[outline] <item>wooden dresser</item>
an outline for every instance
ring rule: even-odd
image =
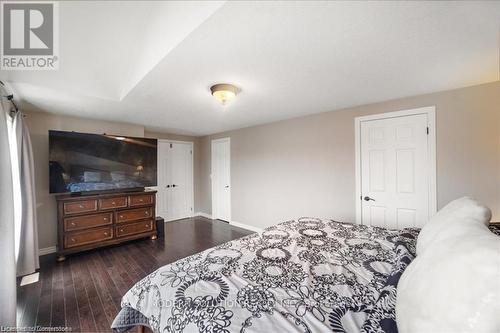
[[[143,191],[141,192],[133,192],[80,196],[62,195],[56,197],[58,208],[58,261],[65,260],[65,255],[108,245],[117,244],[122,242],[140,238],[149,237],[156,239],[157,233],[155,219],[155,213],[156,191]]]

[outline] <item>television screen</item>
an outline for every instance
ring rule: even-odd
[[[50,193],[109,191],[143,188],[157,185],[157,139],[127,137],[111,135],[102,135],[60,131],[49,131],[49,159],[50,181]]]

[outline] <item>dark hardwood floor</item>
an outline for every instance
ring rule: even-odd
[[[63,263],[57,263],[54,255],[41,256],[40,282],[17,288],[18,302],[17,310],[18,326],[23,327],[41,326],[46,327],[70,327],[72,332],[109,332],[111,323],[120,309],[121,297],[138,281],[159,267],[214,246],[253,233],[250,231],[232,226],[224,222],[198,217],[165,223],[165,236],[155,240],[145,239],[70,256]]]

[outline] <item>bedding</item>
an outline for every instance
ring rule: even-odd
[[[500,223],[494,223],[496,224],[491,224],[489,225],[489,229],[495,234],[499,236],[500,236]]]
[[[401,332],[500,332],[500,237],[487,227],[491,216],[491,209],[470,198],[460,198],[448,204],[422,228],[417,241],[417,256],[404,272],[397,288],[397,324]]]
[[[126,293],[122,300],[122,309],[112,326],[118,333],[139,324],[147,325],[155,332],[318,332],[326,331],[341,332],[397,332],[395,316],[396,288],[400,277],[414,257],[418,229],[391,230],[314,218],[301,218],[269,227],[260,233],[251,235],[229,242],[162,267],[140,281]]]
[[[459,226],[470,226],[478,224],[483,225],[486,229],[492,216],[490,209],[480,204],[472,198],[468,197],[463,197],[452,201],[439,210],[424,226],[419,234],[416,249],[416,254],[419,255],[423,253],[425,249],[435,243],[442,244],[444,240],[463,234],[463,229]]]

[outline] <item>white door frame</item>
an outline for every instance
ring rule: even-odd
[[[228,142],[230,147],[231,147],[230,142],[230,137],[224,137],[226,138],[214,139],[211,142],[211,171],[210,175],[211,181],[211,185],[212,207],[212,218],[216,219],[217,217],[215,213],[216,210],[213,198],[214,198],[215,189],[213,180],[213,176],[214,154],[213,155],[214,148],[214,144],[220,142]],[[226,222],[231,222],[232,218],[232,209],[231,194],[232,190],[231,183],[231,162],[230,162],[229,173],[229,189],[230,193],[229,198],[229,221]],[[229,161],[232,161],[231,160],[231,149],[229,149],[229,157],[228,155]]]
[[[355,126],[355,187],[356,217],[356,223],[362,224],[362,217],[361,192],[362,188],[361,165],[361,123],[365,121],[377,120],[391,118],[408,116],[413,115],[426,114],[428,121],[428,146],[429,160],[428,164],[429,178],[429,210],[430,216],[434,215],[437,211],[436,171],[437,173],[436,160],[436,129],[435,106],[429,106],[418,108],[385,113],[359,117],[354,118]]]
[[[190,192],[190,196],[192,208],[190,213],[190,217],[194,217],[194,152],[195,154],[194,147],[194,142],[188,141],[173,140],[163,139],[158,139],[158,142],[169,143],[177,143],[186,144],[190,145],[191,153],[190,173],[191,183]],[[166,222],[174,221],[175,220],[170,220],[165,216],[164,218]],[[160,159],[159,158],[157,159],[158,167],[157,167],[159,170],[159,163]],[[158,207],[156,207],[156,211],[158,212]],[[159,183],[158,186],[159,188]]]

